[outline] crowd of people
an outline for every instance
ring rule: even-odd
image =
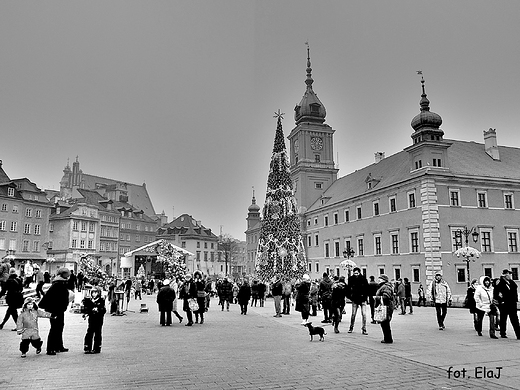
[[[186,318],[185,326],[201,325],[205,323],[212,296],[217,298],[221,311],[230,311],[230,305],[239,304],[241,315],[246,315],[250,306],[264,307],[266,298],[272,297],[274,302],[274,317],[282,317],[291,313],[292,308],[300,314],[303,326],[307,324],[322,311],[323,317],[320,323],[333,325],[334,333],[339,333],[346,305],[352,305],[348,333],[354,332],[358,311],[360,315],[361,335],[367,335],[367,317],[369,313],[372,324],[380,324],[383,336],[382,343],[394,343],[390,324],[395,310],[400,315],[413,314],[411,284],[407,278],[390,281],[387,275],[370,276],[369,281],[357,266],[347,278],[343,276],[330,276],[325,272],[320,280],[312,280],[306,273],[300,280],[291,282],[277,277],[267,284],[255,279],[231,280],[228,276],[214,279],[200,271],[175,277],[159,278],[132,277],[124,280],[97,275],[89,279],[80,272],[76,275],[72,270],[61,268],[51,277],[48,272],[42,272],[36,264],[25,264],[23,276],[5,260],[0,265],[1,299],[5,294],[7,306],[0,330],[11,317],[17,326],[12,330],[21,335],[20,350],[24,358],[31,344],[40,354],[43,345],[38,328],[38,318],[47,318],[51,322],[46,345],[47,356],[68,351],[63,342],[63,331],[65,323],[65,312],[75,296],[74,291],[84,291],[81,304],[83,317],[88,319],[88,325],[84,339],[84,353],[89,354],[101,353],[102,331],[105,313],[116,315],[122,310],[121,297],[126,299],[127,308],[131,298],[142,300],[144,295],[156,295],[160,326],[172,326],[172,312],[181,324],[185,318],[178,312],[183,311]],[[517,312],[517,285],[512,279],[512,271],[505,269],[500,278],[480,277],[479,281],[473,280],[467,291],[464,307],[468,308],[473,317],[473,326],[478,335],[482,336],[484,318],[489,318],[489,336],[494,339],[507,337],[507,321],[511,322],[516,338],[520,340],[520,328]],[[449,284],[443,279],[442,272],[437,272],[432,283],[425,287],[419,283],[417,305],[426,305],[427,300],[434,307],[439,330],[444,330],[448,309],[452,303],[452,296]],[[36,283],[36,297],[23,297],[23,288]],[[45,283],[51,284],[45,293],[42,287]],[[183,307],[177,307],[180,299]]]

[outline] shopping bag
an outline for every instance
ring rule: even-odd
[[[378,305],[380,306],[375,307],[374,312],[374,320],[377,322],[382,322],[386,320],[388,320],[388,307],[382,304]]]
[[[197,300],[195,299],[190,299],[188,303],[189,307],[191,311],[197,311],[199,310],[199,306]]]

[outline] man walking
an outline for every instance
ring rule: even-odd
[[[352,301],[352,310],[350,326],[348,333],[352,333],[353,331],[355,320],[357,314],[358,308],[360,309],[362,318],[362,334],[367,336],[366,325],[366,306],[368,294],[368,282],[365,276],[361,274],[360,268],[356,267],[353,270],[353,275],[348,278],[347,291],[347,297]]]
[[[439,330],[444,330],[445,328],[444,323],[447,312],[447,306],[451,304],[452,297],[450,288],[447,282],[443,280],[441,272],[437,272],[434,279],[428,289],[427,293],[433,305],[435,306]]]
[[[319,296],[321,300],[324,316],[324,320],[320,321],[323,323],[331,323],[332,321],[331,298],[332,300],[332,288],[333,282],[329,277],[328,273],[325,272],[319,286]]]
[[[520,327],[517,312],[517,303],[518,299],[516,282],[512,280],[512,271],[506,268],[502,273],[500,280],[494,288],[493,297],[498,304],[500,315],[500,332],[501,338],[507,338],[506,334],[507,320],[509,318],[514,330],[517,339],[520,339]]]

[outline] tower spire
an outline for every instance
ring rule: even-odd
[[[307,86],[307,88],[311,88],[312,90],[312,85],[314,80],[312,78],[312,71],[310,57],[310,48],[308,42],[304,43],[307,45],[307,68],[306,70],[307,74],[307,78],[305,82]]]

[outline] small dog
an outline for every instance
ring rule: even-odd
[[[324,329],[325,328],[320,327],[316,327],[312,326],[312,322],[308,322],[304,325],[309,329],[310,339],[311,343],[313,340],[313,336],[315,335],[319,335],[320,337],[320,341],[324,341],[324,335],[326,335],[327,334]]]

